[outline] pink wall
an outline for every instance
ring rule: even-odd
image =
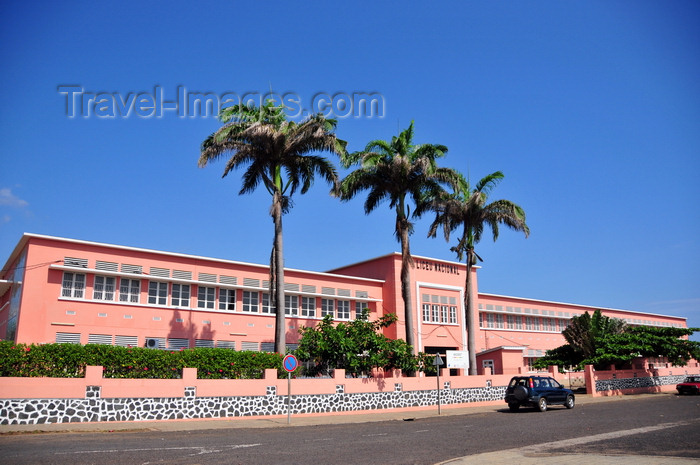
[[[85,386],[102,386],[102,398],[183,397],[185,387],[196,387],[197,397],[266,395],[267,386],[276,386],[278,396],[287,394],[288,379],[278,379],[276,369],[265,370],[264,378],[259,380],[211,380],[197,379],[197,370],[193,368],[184,368],[182,379],[166,380],[144,379],[102,379],[102,367],[87,367],[85,378],[26,378],[0,377],[0,398],[7,399],[51,398],[85,398]],[[291,379],[292,395],[313,394],[336,394],[336,385],[340,384],[345,387],[345,393],[370,393],[394,391],[395,383],[400,383],[403,391],[426,390],[436,389],[437,379],[433,377],[409,377],[345,378],[345,370],[335,370],[335,377],[324,379]],[[488,381],[493,386],[505,386],[511,377],[507,375],[477,376],[449,376],[449,370],[443,370],[440,377],[440,382],[450,382],[452,388],[469,388],[486,387]]]

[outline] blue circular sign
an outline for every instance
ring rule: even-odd
[[[291,373],[297,369],[299,364],[297,359],[294,355],[290,354],[289,354],[284,357],[283,362],[283,367],[286,371]]]

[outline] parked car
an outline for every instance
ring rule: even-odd
[[[678,384],[676,387],[679,395],[686,394],[700,394],[700,376],[688,376],[683,383]]]
[[[554,379],[550,377],[536,376],[516,376],[511,379],[506,390],[505,401],[508,405],[511,411],[516,411],[523,405],[535,407],[542,412],[546,411],[549,405],[557,404],[563,405],[568,409],[574,408],[575,404],[575,397],[573,391],[564,387]]]

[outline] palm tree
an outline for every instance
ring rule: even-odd
[[[340,184],[339,197],[346,202],[362,191],[369,190],[364,206],[365,213],[370,214],[382,201],[389,200],[389,206],[395,210],[395,236],[400,243],[402,256],[401,279],[402,296],[404,304],[406,331],[406,343],[416,350],[412,311],[410,281],[410,269],[414,264],[410,253],[409,238],[413,231],[410,201],[414,204],[413,218],[417,217],[416,212],[421,211],[420,206],[426,199],[437,196],[443,191],[441,184],[449,184],[455,186],[460,175],[452,169],[438,167],[436,160],[446,154],[447,146],[431,144],[413,145],[414,125],[412,121],[409,127],[389,141],[379,140],[370,141],[363,150],[340,158],[345,168],[360,163],[359,168],[349,174]]]
[[[507,200],[498,200],[487,204],[489,192],[504,178],[503,172],[497,171],[481,179],[472,190],[467,180],[461,179],[460,186],[453,194],[434,199],[426,207],[436,212],[436,217],[430,228],[429,237],[435,237],[438,227],[443,226],[445,239],[449,241],[450,233],[462,226],[462,233],[457,245],[451,248],[461,262],[466,257],[465,307],[465,323],[467,327],[468,347],[470,364],[469,375],[477,375],[476,358],[476,329],[474,325],[474,298],[472,294],[471,277],[472,267],[480,257],[476,253],[474,247],[480,240],[486,225],[492,229],[494,242],[499,236],[499,225],[504,225],[511,229],[524,232],[525,236],[529,237],[529,229],[525,222],[525,212],[519,205]]]
[[[344,155],[346,142],[337,138],[334,132],[337,124],[336,120],[325,118],[319,114],[311,116],[300,123],[287,120],[283,107],[275,106],[271,100],[259,107],[239,105],[225,108],[218,117],[224,125],[203,141],[198,164],[203,167],[225,155],[230,155],[222,177],[226,177],[234,169],[247,166],[239,194],[252,193],[261,183],[273,198],[269,212],[274,222],[274,237],[270,265],[270,298],[276,314],[275,351],[282,354],[286,352],[285,328],[283,239],[282,228],[282,216],[292,208],[291,196],[299,189],[301,194],[306,193],[313,183],[316,173],[336,188],[338,181],[336,169],[327,159],[317,155],[308,155],[313,152],[329,152]]]

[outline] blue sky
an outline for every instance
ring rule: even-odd
[[[526,209],[531,238],[504,229],[496,243],[484,238],[477,251],[485,260],[478,279],[483,292],[684,316],[691,326],[700,326],[700,216],[696,205],[700,195],[700,4],[692,1],[451,2],[397,6],[382,2],[306,3],[279,2],[8,2],[0,6],[0,90],[4,107],[0,115],[0,256],[5,260],[23,232],[29,232],[266,264],[273,236],[266,191],[239,197],[240,171],[222,180],[223,163],[198,169],[199,143],[220,125],[214,117],[181,117],[173,110],[159,116],[118,116],[66,115],[67,99],[58,86],[76,85],[87,93],[109,93],[128,101],[129,95],[162,93],[165,100],[174,100],[179,88],[218,95],[273,92],[295,94],[306,108],[317,94],[379,93],[385,103],[383,116],[340,117],[337,133],[356,151],[373,139],[389,139],[414,120],[416,143],[442,143],[450,148],[441,165],[458,169],[473,180],[500,169],[507,177],[491,196],[515,201]],[[308,195],[295,197],[295,208],[284,218],[286,266],[320,271],[399,250],[388,205],[365,217],[361,199],[342,204],[330,197],[320,179]],[[417,222],[411,245],[415,255],[457,260],[442,238],[426,239],[430,217]]]

